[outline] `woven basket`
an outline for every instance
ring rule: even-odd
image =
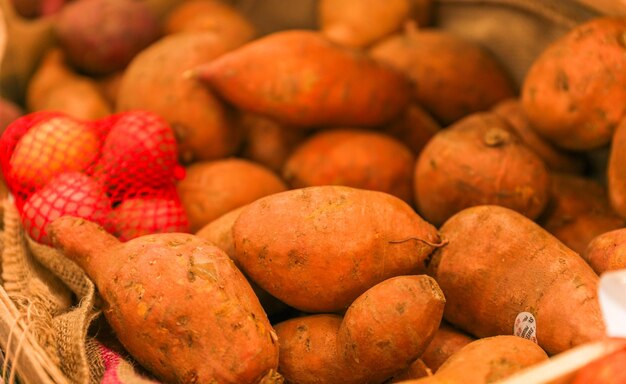
[[[533,60],[550,42],[576,25],[599,14],[626,14],[626,2],[605,0],[556,1],[528,0],[435,0],[434,25],[480,43],[494,53],[510,71],[519,85]],[[0,287],[0,347],[4,352],[2,379],[10,384],[19,378],[19,382],[43,384],[77,382],[65,375],[58,361],[41,344],[41,338],[35,337],[33,325],[19,308],[19,304],[7,294],[4,281]],[[289,28],[316,28],[316,0],[287,1],[283,0],[230,0],[252,20],[262,34]],[[576,348],[520,376],[510,379],[509,384],[527,382],[540,383],[566,377],[586,363],[623,346],[623,343],[601,342]],[[15,42],[15,20],[8,8],[9,0],[0,0],[0,63],[7,61],[7,55],[12,55],[19,44]],[[169,9],[177,0],[145,0],[155,3],[163,10]],[[6,245],[0,235],[0,255],[5,256]],[[18,82],[10,86],[24,87]],[[10,207],[11,202],[5,202],[5,207]],[[133,382],[150,382],[139,379]],[[43,31],[49,26],[41,26]]]

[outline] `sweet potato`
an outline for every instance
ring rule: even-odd
[[[212,161],[197,162],[187,167],[186,177],[178,183],[177,188],[181,200],[189,219],[191,231],[195,232],[211,221],[231,210],[249,203],[261,197],[286,190],[287,188],[282,180],[267,168],[243,159],[231,158]]]
[[[243,269],[257,284],[282,301],[300,310],[310,312],[331,312],[345,310],[356,297],[375,284],[393,276],[423,272],[425,259],[440,242],[436,229],[416,214],[410,206],[398,198],[382,192],[357,189],[343,186],[318,186],[286,191],[262,198],[249,204],[240,214],[232,228],[236,257]]]
[[[410,19],[414,10],[414,2],[410,0],[321,0],[318,4],[318,14],[321,32],[330,40],[339,44],[351,47],[365,47],[396,31],[400,30],[404,22]]]
[[[242,130],[243,140],[241,152],[241,156],[261,164],[278,173],[282,170],[284,164],[294,148],[298,144],[304,139],[306,133],[301,130],[288,127],[278,123],[274,120],[257,115],[248,113],[241,113],[238,119],[238,124]]]
[[[626,268],[626,228],[620,228],[600,234],[590,241],[586,249],[582,252],[582,256],[599,276],[602,272],[617,270]]]
[[[398,72],[369,58],[365,53],[341,47],[328,41],[320,32],[304,30],[288,30],[273,33],[253,41],[202,66],[189,73],[207,84],[225,99],[240,109],[270,117],[284,124],[305,127],[330,126],[377,126],[388,122],[400,115],[409,102],[411,88],[408,79]]]
[[[624,367],[626,364],[626,349],[622,349],[612,353],[590,363],[577,372],[571,383],[574,384],[618,384],[626,382],[626,371]]]
[[[111,114],[111,107],[100,90],[96,81],[89,77],[80,75],[68,66],[61,50],[57,48],[48,51],[30,81],[27,89],[26,100],[27,108],[31,111],[38,111],[45,110],[62,112],[79,119],[90,120],[98,119]]]
[[[520,100],[516,98],[502,101],[493,107],[492,111],[507,121],[523,142],[535,152],[546,164],[550,170],[558,172],[565,172],[579,174],[583,172],[585,168],[585,164],[583,158],[573,153],[567,152],[558,148],[537,133],[535,129],[530,124],[522,108]]]
[[[343,317],[328,314],[314,315],[291,319],[274,326],[280,342],[279,371],[289,383],[381,383],[406,367],[420,355],[432,338],[441,320],[445,300],[435,281],[426,275],[413,276],[400,276],[388,279],[370,288],[356,299],[350,306]]]
[[[537,222],[549,232],[577,253],[582,254],[591,240],[601,234],[616,229],[624,227],[626,223],[621,217],[614,212],[609,203],[606,189],[598,181],[586,177],[568,174],[551,173],[551,185],[550,200],[546,209]]]
[[[140,109],[154,112],[165,118],[176,133],[180,159],[186,163],[198,160],[206,160],[220,158],[233,154],[241,138],[226,107],[210,92],[203,85],[182,76],[185,71],[197,65],[211,60],[234,47],[213,34],[201,33],[174,34],[163,38],[138,54],[125,70],[120,86],[116,106],[117,111],[123,111]]]
[[[507,335],[499,335],[474,341],[466,345],[448,359],[434,375],[428,378],[401,382],[403,384],[440,384],[455,383],[484,384],[497,382],[523,369],[534,365],[548,359],[546,352],[536,344],[529,340],[520,337]]]
[[[444,322],[443,321],[432,340],[420,358],[432,372],[436,373],[441,366],[448,358],[466,345],[475,340],[475,339],[463,332],[451,326]]]
[[[257,298],[242,274],[222,250],[191,234],[158,234],[144,236],[122,243],[92,222],[67,216],[52,222],[51,227],[54,244],[69,258],[83,268],[97,286],[104,303],[103,312],[119,340],[130,354],[143,366],[166,382],[189,383],[255,383],[278,366],[278,347],[275,334]]]
[[[362,130],[338,128],[319,132],[297,146],[287,160],[282,171],[283,179],[293,188],[299,188],[322,185],[343,185],[351,187],[385,192],[400,198],[410,204],[413,200],[413,172],[415,159],[412,153],[403,143],[384,133]]]
[[[234,247],[232,232],[232,228],[236,219],[245,206],[241,206],[230,211],[210,222],[200,229],[196,234],[199,237],[206,240],[222,249],[233,261],[240,270],[241,266],[236,258]],[[260,287],[250,279],[248,279],[250,284],[267,314],[271,318],[286,310],[287,306]]]
[[[232,41],[236,45],[240,45],[251,40],[255,37],[256,33],[254,25],[236,8],[221,0],[190,0],[181,3],[174,7],[164,22],[164,30],[166,34],[185,32],[198,32],[202,31],[215,33],[227,41]]]
[[[425,364],[421,358],[411,363],[408,368],[393,376],[393,378],[387,383],[397,383],[409,380],[413,380],[427,377],[432,376],[432,372],[430,368]]]
[[[400,70],[411,78],[414,84],[414,99],[445,126],[446,126],[471,113],[487,110],[501,100],[515,96],[515,92],[510,76],[491,54],[478,44],[443,30],[427,29],[417,30],[408,26],[404,33],[393,35],[373,46],[369,51],[371,56]]]
[[[521,214],[504,207],[484,205],[466,209],[453,216],[440,228],[441,235],[448,243],[433,253],[428,273],[435,278],[444,292],[447,302],[444,316],[447,321],[479,338],[488,336],[513,334],[516,317],[522,312],[530,312],[536,320],[536,337],[540,346],[550,354],[556,354],[577,345],[604,337],[605,329],[597,297],[598,277],[579,255],[565,246],[545,230]],[[575,310],[577,315],[573,317],[568,309]]]
[[[55,32],[60,44],[71,64],[79,70],[94,75],[103,75],[122,69],[131,61],[136,54],[158,39],[161,33],[159,22],[148,6],[143,2],[128,0],[81,0],[70,3],[61,10],[55,23]]]
[[[549,174],[544,162],[528,148],[502,119],[493,113],[477,113],[463,119],[436,134],[421,152],[416,163],[414,181],[415,198],[418,210],[429,222],[438,225],[458,211],[471,206],[485,204],[501,205],[516,210],[532,219],[537,218],[544,209],[548,201],[550,181]]]
[[[427,143],[441,128],[440,124],[427,112],[420,106],[413,102],[405,111],[403,115],[396,121],[383,127],[382,131],[387,133],[401,141],[412,151],[414,155],[418,155]]]
[[[595,18],[577,26],[546,48],[530,67],[524,80],[521,92],[522,107],[531,124],[540,135],[548,139],[556,145],[566,149],[583,151],[601,147],[609,142],[615,128],[626,112],[626,89],[623,85],[626,81],[626,74],[622,69],[626,62],[624,55],[626,26],[626,18],[606,17]]]
[[[614,210],[622,217],[626,219],[626,117],[616,129],[611,142],[606,171],[608,190],[609,201]]]

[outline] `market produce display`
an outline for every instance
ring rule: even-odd
[[[273,3],[272,27],[257,19],[261,1],[213,0],[0,0],[0,21],[7,20],[7,41],[0,27],[0,63],[10,71],[0,76],[0,304],[12,303],[5,312],[0,306],[0,344],[9,374],[27,383],[183,383],[272,384],[505,383],[584,348],[595,347],[594,362],[539,382],[563,384],[593,382],[624,362],[624,352],[607,320],[600,284],[603,274],[626,269],[626,76],[626,19],[589,10],[579,18],[555,17],[554,8],[542,15],[563,27],[532,61],[510,69],[500,50],[478,38],[495,36],[490,23],[464,35],[441,18],[456,3],[433,0],[300,0],[310,6],[311,24],[299,24],[287,16],[297,2]],[[23,360],[16,357],[15,336],[23,340]],[[17,50],[15,35],[24,30],[24,51]],[[58,287],[65,294],[60,306],[51,297]],[[37,363],[51,380],[42,380]]]

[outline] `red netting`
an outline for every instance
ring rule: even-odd
[[[184,169],[178,164],[176,142],[173,132],[167,123],[157,115],[142,111],[131,111],[113,115],[97,121],[82,121],[58,112],[35,112],[19,118],[9,125],[0,139],[0,163],[4,176],[29,235],[39,242],[50,244],[46,228],[48,223],[64,214],[78,216],[97,222],[124,241],[142,235],[151,233],[188,231],[188,221],[177,194],[175,182],[184,176]]]

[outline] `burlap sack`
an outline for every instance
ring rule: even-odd
[[[69,383],[86,383],[135,384],[156,383],[142,377],[128,358],[116,353],[105,347],[94,337],[89,335],[89,327],[100,314],[96,289],[93,283],[75,263],[64,257],[61,251],[38,243],[25,236],[17,210],[8,199],[3,202],[4,213],[3,230],[0,239],[0,265],[2,269],[2,287],[15,304],[20,316],[24,318],[28,333],[33,335],[52,363],[59,367]],[[23,353],[36,353],[25,347]],[[22,382],[29,383],[29,378],[22,378]],[[4,372],[5,376],[14,376]]]

